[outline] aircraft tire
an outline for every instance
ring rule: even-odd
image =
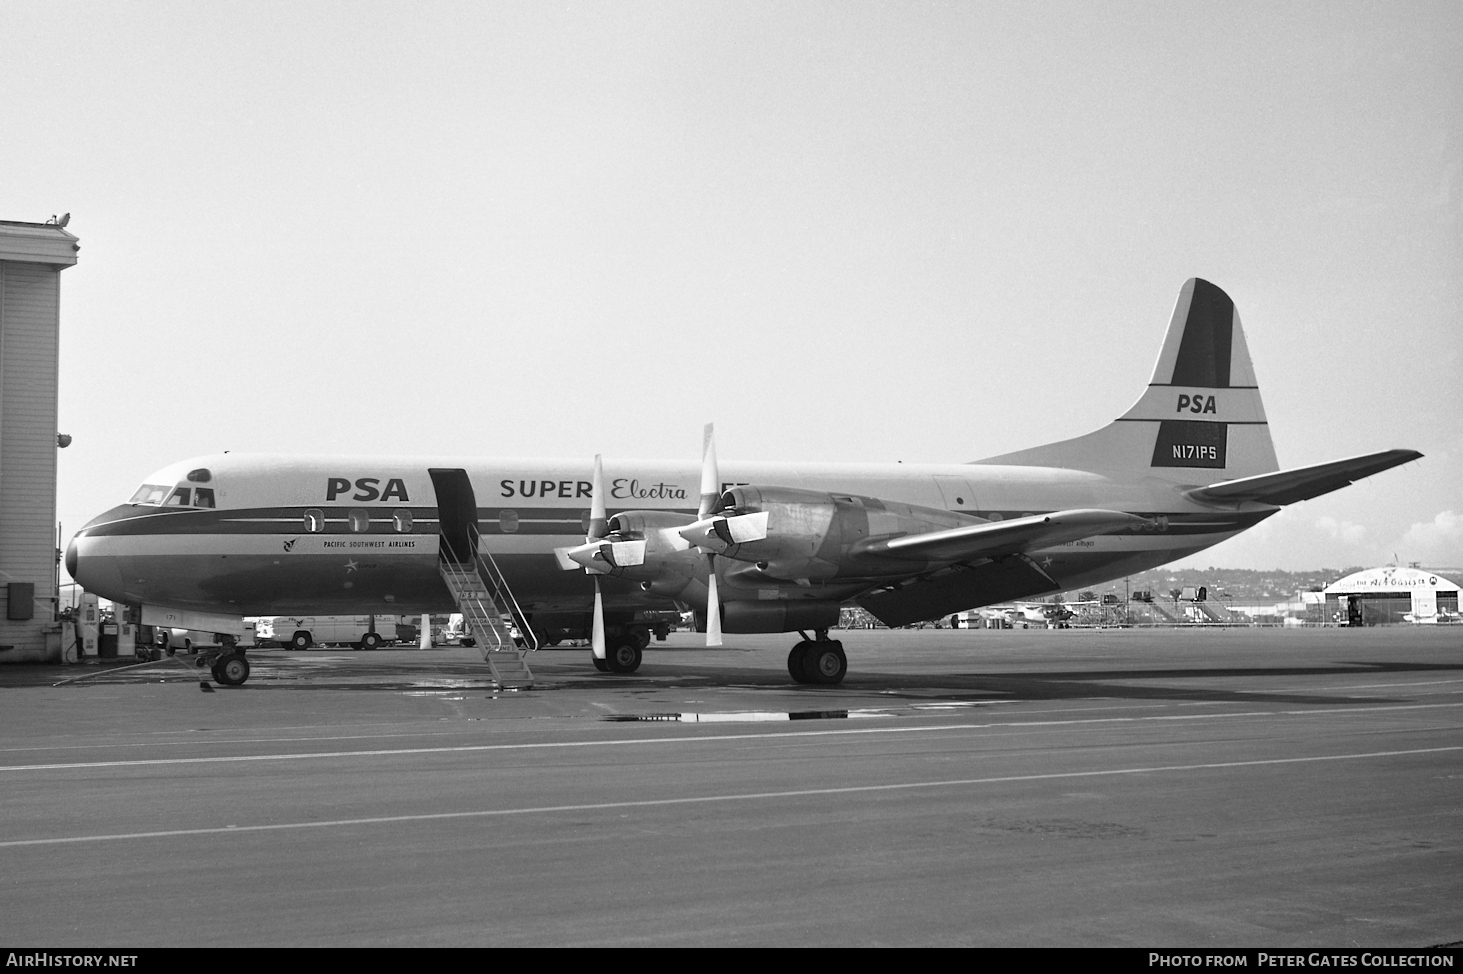
[[[379,649],[382,643],[380,635],[376,633],[365,633],[361,638],[359,644],[359,648],[365,650],[374,650]]]
[[[800,641],[790,651],[787,662],[788,670],[793,679],[800,684],[809,682],[805,666],[806,652],[811,644],[807,641]]]
[[[609,672],[610,670],[608,660],[599,658],[591,655],[592,662],[596,670],[600,672]]]
[[[635,641],[642,651],[649,646],[651,639],[651,634],[649,628],[644,626],[632,626],[627,631],[627,636]]]
[[[624,639],[608,647],[607,660],[610,672],[623,675],[634,673],[640,666],[642,659],[642,651],[637,642],[629,639]]]
[[[222,685],[231,686],[239,686],[246,682],[250,674],[250,666],[245,656],[240,653],[229,653],[219,658],[214,665],[213,674],[216,681]]]
[[[825,640],[812,643],[804,658],[806,682],[821,685],[836,685],[842,681],[847,671],[847,661],[841,642],[834,640]]]
[[[290,639],[288,645],[290,649],[299,650],[307,650],[312,646],[312,641],[310,633],[305,631],[297,631]]]

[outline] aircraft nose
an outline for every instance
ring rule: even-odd
[[[115,544],[116,538],[108,537],[108,526],[132,513],[132,509],[124,507],[113,509],[93,519],[73,536],[65,554],[65,566],[72,579],[87,592],[116,601],[125,599],[121,559]]]

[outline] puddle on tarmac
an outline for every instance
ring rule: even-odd
[[[756,722],[825,719],[852,719],[895,716],[890,712],[879,710],[818,710],[814,711],[793,711],[789,712],[761,711],[693,713],[617,714],[602,716],[602,720],[613,722],[662,722],[707,723]]]

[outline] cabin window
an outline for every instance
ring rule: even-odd
[[[499,528],[502,533],[514,533],[518,531],[519,527],[519,517],[516,511],[510,510],[501,510],[499,517]]]
[[[394,530],[399,533],[410,533],[412,530],[412,516],[410,510],[399,509],[394,511],[392,517]]]
[[[211,488],[204,488],[200,487],[195,489],[194,504],[195,507],[211,509],[215,507],[214,490]]]
[[[191,489],[186,487],[176,488],[166,502],[166,506],[189,506],[191,498]]]
[[[324,531],[325,527],[325,519],[322,511],[318,509],[309,509],[304,512],[304,527],[306,532],[313,533],[320,533]]]
[[[365,533],[369,530],[370,520],[369,513],[364,509],[352,509],[348,515],[348,520],[350,531],[354,533]]]
[[[134,504],[161,505],[172,489],[170,485],[156,485],[144,484],[132,497],[129,503]]]

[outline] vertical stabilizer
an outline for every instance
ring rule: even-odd
[[[1235,304],[1221,288],[1196,277],[1186,282],[1181,290],[1148,387],[1133,406],[1112,424],[1084,436],[975,462],[986,464],[1008,464],[1072,468],[1119,475],[1145,474],[1179,482],[1208,483],[1272,472],[1278,467],[1252,363]]]

